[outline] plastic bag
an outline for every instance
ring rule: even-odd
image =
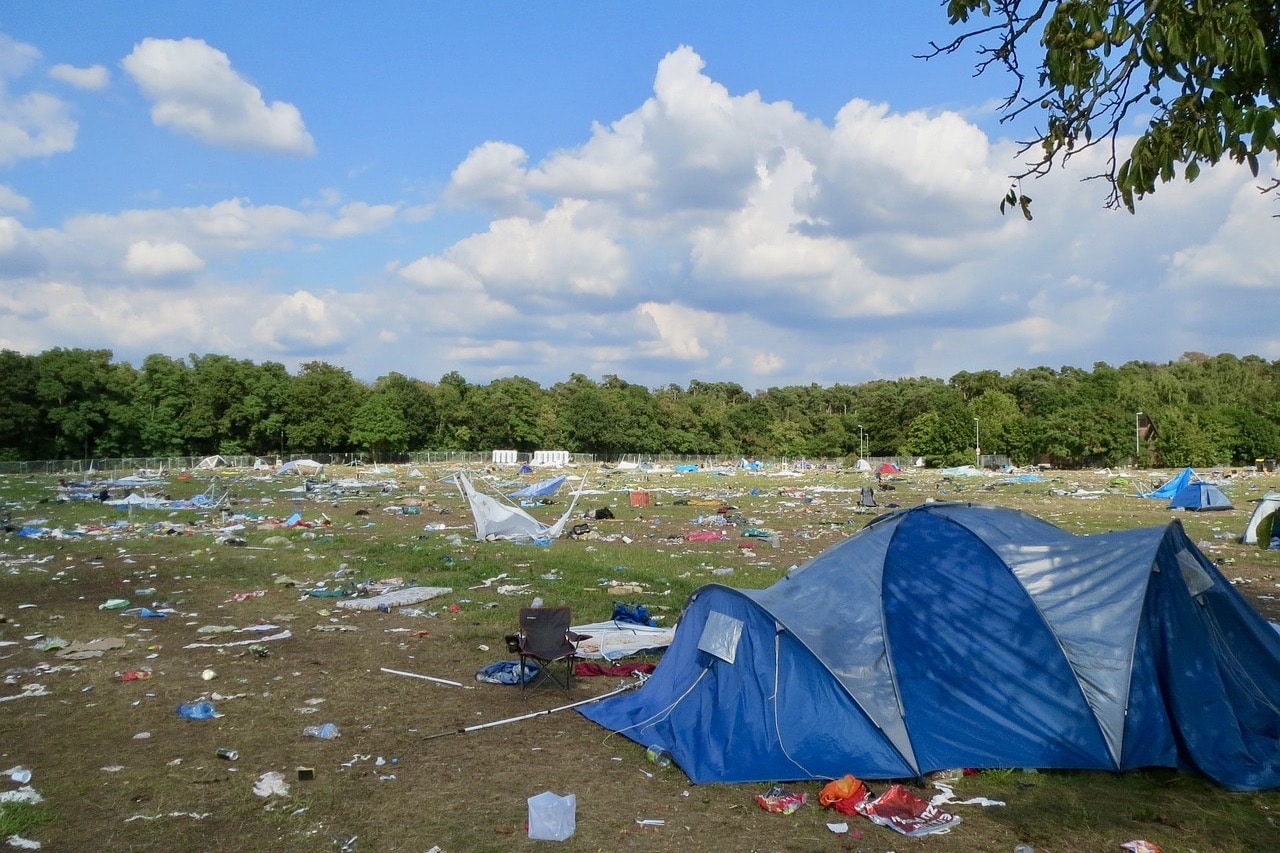
[[[573,793],[562,797],[548,791],[527,799],[529,828],[528,837],[535,840],[563,841],[573,835],[576,827],[576,797]]]

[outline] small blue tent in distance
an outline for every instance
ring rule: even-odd
[[[832,779],[850,773],[865,779],[915,778],[940,769],[1022,767],[1121,771],[1151,766],[1191,768],[1233,790],[1280,788],[1280,637],[1195,546],[1179,524],[1090,535],[1076,535],[1016,510],[957,503],[935,503],[885,514],[765,590],[741,590],[714,584],[700,588],[690,599],[666,654],[643,688],[578,709],[584,716],[641,744],[664,746],[694,783]]]
[[[1229,510],[1233,508],[1229,499],[1222,490],[1213,484],[1202,482],[1191,482],[1184,486],[1171,498],[1168,508],[1195,511]]]

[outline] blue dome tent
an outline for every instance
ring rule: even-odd
[[[1193,768],[1231,790],[1280,788],[1280,635],[1253,609],[1188,538],[1179,523],[1082,537],[1013,509],[938,502],[886,514],[765,590],[741,590],[713,584],[694,592],[658,669],[640,690],[579,709],[584,716],[641,744],[664,746],[694,783],[833,779],[849,773],[864,779],[908,778],[956,767],[1025,767],[1121,771],[1150,766]]]
[[[1221,489],[1212,484],[1204,482],[1193,482],[1183,486],[1171,499],[1167,508],[1200,511],[1229,510],[1233,508],[1229,499]]]

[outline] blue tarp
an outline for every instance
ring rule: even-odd
[[[641,744],[664,746],[694,783],[832,779],[851,773],[863,779],[913,778],[942,769],[1021,767],[1120,771],[1151,766],[1193,768],[1231,790],[1280,788],[1280,637],[1202,554],[1178,524],[1082,536],[1011,509],[939,502],[884,515],[765,590],[740,590],[713,584],[694,592],[658,669],[640,690],[579,709],[584,716]]]
[[[567,480],[566,474],[543,480],[507,495],[508,498],[544,497],[554,495]]]
[[[1154,491],[1142,493],[1140,497],[1160,499],[1171,499],[1182,489],[1191,482],[1195,475],[1192,467],[1188,467]]]

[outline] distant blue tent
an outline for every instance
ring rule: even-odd
[[[1169,503],[1168,508],[1198,511],[1231,510],[1232,505],[1228,497],[1215,485],[1203,482],[1194,482],[1186,485],[1175,494]]]
[[[553,496],[567,480],[567,474],[543,480],[507,495],[510,499]]]
[[[1165,499],[1172,499],[1178,492],[1192,481],[1195,475],[1192,467],[1187,467],[1176,476],[1165,483],[1154,491],[1143,493],[1139,496],[1146,498]]]
[[[864,779],[914,778],[941,769],[1023,767],[1120,771],[1151,766],[1192,768],[1232,790],[1280,788],[1280,636],[1198,550],[1179,524],[1081,536],[1012,509],[937,502],[886,514],[765,590],[742,590],[711,584],[693,593],[662,662],[641,689],[578,709],[584,716],[641,744],[664,746],[694,783],[832,779],[850,773]]]

